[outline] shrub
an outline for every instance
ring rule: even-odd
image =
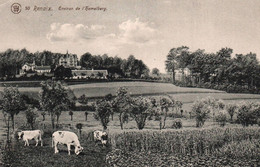
[[[146,98],[139,96],[141,97],[134,98],[132,99],[131,104],[130,113],[131,117],[133,117],[137,124],[138,129],[143,129],[145,125],[147,117],[148,117],[152,109],[152,104],[150,100]]]
[[[226,125],[227,119],[227,114],[225,110],[221,110],[223,111],[219,111],[215,118],[216,120],[216,122],[218,122],[220,126],[224,127]]]
[[[37,116],[38,118],[37,110],[33,109],[31,105],[26,111],[26,115],[27,123],[30,124],[31,128],[34,129],[34,125],[36,121]]]
[[[173,121],[172,128],[178,129],[182,128],[182,123],[181,119],[176,119]]]
[[[107,126],[109,122],[109,118],[111,114],[112,110],[112,105],[109,101],[103,100],[98,100],[96,103],[96,111],[94,115],[94,118],[101,121],[101,123],[105,131],[107,128]]]
[[[230,115],[231,121],[233,121],[233,117],[236,111],[237,107],[237,105],[233,104],[228,104],[227,106],[226,104],[226,109],[229,115]]]
[[[243,103],[239,106],[238,110],[237,121],[244,126],[252,125],[257,123],[257,119],[259,118],[260,105],[259,104],[249,103]]]
[[[209,117],[210,110],[209,106],[206,105],[203,101],[204,99],[200,100],[196,100],[193,104],[192,108],[192,112],[195,116],[196,122],[196,126],[199,127],[203,126],[205,122]]]
[[[24,101],[26,104],[32,105],[32,107],[40,108],[40,102],[36,99],[29,97],[28,95],[22,94],[21,97]]]
[[[83,95],[82,95],[78,98],[78,102],[84,105],[87,105],[88,103],[88,99],[84,93]]]

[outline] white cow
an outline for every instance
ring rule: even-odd
[[[60,144],[66,144],[68,149],[68,155],[70,155],[70,153],[71,145],[75,146],[75,154],[77,155],[81,152],[83,151],[83,147],[81,147],[80,143],[76,134],[72,132],[68,131],[57,131],[52,134],[52,147],[55,147],[55,153],[58,153],[57,145]]]
[[[107,132],[98,130],[97,130],[95,131],[94,132],[94,141],[96,142],[101,141],[101,142],[103,146],[107,144],[108,136]]]
[[[25,146],[28,145],[29,147],[29,141],[27,140],[32,140],[33,138],[36,142],[36,146],[35,144],[36,147],[38,145],[38,141],[41,141],[41,146],[43,146],[42,138],[41,138],[43,134],[44,133],[40,130],[27,130],[29,131],[24,131],[18,132],[18,135],[19,139],[23,139],[24,142],[25,140]]]

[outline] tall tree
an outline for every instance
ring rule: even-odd
[[[131,105],[131,98],[128,93],[126,88],[122,87],[120,87],[117,92],[117,94],[112,103],[113,108],[115,112],[119,113],[119,117],[120,125],[121,129],[123,129],[123,123],[125,122],[125,118],[127,118],[129,114],[129,110]]]
[[[141,97],[132,98],[131,102],[131,106],[130,113],[131,117],[133,117],[137,124],[138,129],[140,130],[144,128],[146,121],[147,117],[151,114],[153,107],[153,105],[150,99],[145,98],[140,96]]]
[[[15,124],[14,120],[14,116],[18,114],[21,110],[25,110],[25,104],[17,87],[13,88],[14,87],[6,87],[4,88],[3,97],[2,106],[3,112],[7,114],[8,116],[8,122],[10,117],[11,118],[12,124],[13,131],[14,129],[14,124]]]
[[[112,112],[112,106],[111,102],[105,99],[101,99],[103,100],[98,100],[96,103],[96,111],[94,117],[98,120],[100,120],[103,127],[103,130],[106,130],[109,122],[109,118]]]
[[[50,113],[52,126],[53,130],[55,127],[55,116],[57,116],[57,122],[58,124],[59,117],[63,109],[64,110],[69,108],[75,103],[73,97],[70,97],[70,91],[66,88],[58,81],[59,82],[53,81],[45,81],[41,83],[42,92],[41,90],[40,95],[40,100],[42,109]]]
[[[167,60],[165,61],[166,69],[167,71],[172,73],[172,78],[173,84],[175,81],[175,69],[177,69],[177,68],[186,66],[186,64],[181,60],[186,60],[181,58],[184,57],[188,57],[188,52],[189,54],[188,50],[189,48],[185,46],[181,46],[183,47],[173,48],[169,51],[169,52],[167,56]]]

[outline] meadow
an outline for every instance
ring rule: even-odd
[[[134,96],[141,95],[158,98],[159,95],[168,94],[172,95],[175,99],[183,102],[183,107],[184,112],[182,116],[176,111],[170,109],[169,114],[173,116],[168,117],[166,123],[166,129],[159,130],[159,121],[151,120],[147,120],[143,130],[138,130],[135,121],[131,118],[124,126],[124,130],[121,130],[118,116],[116,113],[112,121],[111,119],[108,125],[109,141],[109,146],[104,148],[100,145],[95,145],[92,135],[93,130],[103,130],[100,122],[94,119],[93,111],[89,111],[87,120],[85,120],[84,111],[73,111],[73,119],[72,121],[68,111],[63,111],[60,117],[58,129],[73,131],[80,137],[81,144],[85,150],[78,156],[74,154],[68,157],[66,146],[59,146],[61,150],[59,154],[54,154],[54,150],[51,146],[51,136],[52,132],[50,115],[46,115],[46,119],[44,122],[39,111],[35,128],[43,129],[44,133],[44,147],[35,147],[31,144],[30,147],[23,147],[24,142],[13,139],[11,151],[2,151],[2,158],[7,166],[259,166],[260,162],[257,158],[260,152],[260,132],[258,126],[249,127],[245,128],[241,125],[228,123],[225,127],[221,127],[212,119],[208,119],[202,128],[196,128],[196,122],[194,118],[190,118],[189,114],[192,104],[195,100],[210,96],[216,99],[222,99],[227,103],[234,103],[238,104],[242,101],[259,101],[260,95],[242,94],[231,94],[220,91],[196,88],[183,88],[175,86],[171,84],[159,83],[135,82],[116,82],[114,83],[105,83],[74,85],[69,86],[77,97],[83,94],[90,98],[97,98],[105,95],[109,93],[115,95],[118,88],[123,86],[128,88],[129,93]],[[20,112],[15,118],[15,127],[21,130],[26,130],[31,128],[26,122],[25,112]],[[3,140],[6,136],[6,126],[4,122],[2,112],[0,112],[0,145],[4,148]],[[19,87],[20,91],[32,97],[38,97],[39,87],[33,88]],[[177,117],[181,119],[183,127],[180,129],[172,129],[172,123]],[[83,128],[81,137],[76,127],[76,123],[83,123]],[[34,145],[34,140],[30,142]],[[0,91],[4,89],[0,87]]]
[[[179,87],[169,83],[164,83],[142,82],[105,82],[101,83],[93,83],[73,85],[68,86],[74,93],[77,98],[84,94],[89,98],[96,98],[103,97],[110,93],[115,96],[117,91],[119,87],[126,87],[130,95],[137,96],[141,95],[146,96],[154,96],[158,95],[169,94],[173,95],[176,99],[181,101],[184,103],[190,103],[194,101],[198,98],[206,97],[207,96],[211,96],[216,99],[231,100],[256,99],[260,99],[260,95],[254,94],[243,94],[227,93],[223,91],[214,90],[210,89],[198,88],[193,88]],[[40,87],[18,87],[20,92],[34,98],[39,98],[38,94],[41,89]],[[3,91],[4,87],[0,87],[0,98]]]
[[[83,124],[82,134],[80,140],[81,144],[85,150],[77,157],[73,152],[71,156],[67,156],[67,146],[59,146],[60,154],[54,154],[54,150],[51,146],[51,136],[52,132],[50,122],[50,115],[45,116],[47,120],[43,121],[40,112],[36,122],[36,127],[44,130],[44,147],[35,147],[32,140],[29,147],[24,147],[23,142],[16,139],[13,142],[13,151],[9,152],[7,151],[3,153],[4,161],[13,166],[94,166],[173,166],[181,166],[187,164],[210,166],[213,164],[215,166],[226,164],[233,164],[234,161],[238,166],[253,166],[260,163],[259,159],[255,158],[259,155],[260,133],[260,129],[256,126],[244,128],[240,125],[228,123],[225,128],[220,128],[218,124],[210,119],[205,124],[203,128],[195,128],[195,119],[189,119],[187,113],[181,119],[183,123],[183,128],[178,130],[170,128],[174,118],[169,117],[166,122],[166,129],[159,130],[159,122],[152,120],[147,121],[145,128],[142,130],[137,130],[135,121],[130,119],[124,126],[124,130],[121,131],[117,113],[108,125],[109,139],[109,146],[104,148],[100,145],[95,145],[92,135],[93,130],[103,130],[100,122],[94,119],[93,112],[89,112],[87,121],[85,120],[84,113],[79,111],[74,112],[72,121],[68,111],[64,111],[61,116],[58,129],[73,131],[79,136],[80,135],[76,127],[77,122]],[[253,153],[241,154],[236,160],[232,160],[224,155],[228,151],[233,152],[227,148],[241,148],[235,152],[247,151],[248,143],[251,143]],[[19,130],[30,129],[26,121],[24,112],[20,112],[15,118],[16,126]],[[242,156],[245,158],[246,154],[250,156],[246,159],[240,162]],[[2,119],[0,125],[5,125]],[[243,143],[238,146],[238,141]],[[6,136],[2,134],[1,139]],[[231,157],[235,154],[229,154]],[[214,156],[210,153],[214,152]],[[218,152],[215,151],[223,149]]]

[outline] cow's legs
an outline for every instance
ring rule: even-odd
[[[37,137],[35,138],[36,144],[35,146],[38,146],[38,143],[39,141]]]
[[[58,143],[54,141],[54,144],[55,154],[59,152],[57,148],[57,145]]]
[[[41,143],[41,146],[43,146],[43,142],[41,137],[40,139]]]
[[[71,147],[70,144],[67,144],[68,151],[68,155],[70,155],[70,151]]]
[[[28,147],[29,145],[28,139],[27,138],[25,141],[27,145]]]

